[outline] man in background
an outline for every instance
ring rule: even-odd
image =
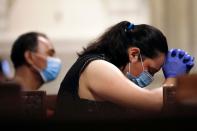
[[[55,50],[52,44],[46,35],[42,33],[36,32],[30,32],[23,34],[17,38],[12,47],[11,54],[11,59],[13,63],[15,70],[14,82],[15,81],[17,82],[22,86],[23,90],[36,90],[40,88],[44,83],[54,80],[58,75],[60,71],[61,67],[61,61],[60,59],[55,57]]]

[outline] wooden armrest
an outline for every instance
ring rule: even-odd
[[[46,92],[44,91],[24,91],[22,92],[23,106],[24,114],[23,114],[25,119],[45,119],[46,117]]]
[[[197,74],[191,74],[193,75],[189,75],[178,77],[177,81],[177,85],[178,87],[176,99],[177,103],[181,105],[190,106],[197,107]]]
[[[163,89],[163,110],[166,112],[172,112],[176,105],[176,95],[177,87],[175,86],[164,86]]]

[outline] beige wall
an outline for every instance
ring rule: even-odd
[[[197,58],[197,37],[196,39],[197,31],[197,25],[195,24],[197,21],[197,0],[0,0],[0,54],[8,58],[12,43],[20,34],[28,31],[35,30],[46,33],[54,44],[57,54],[63,61],[63,68],[57,80],[44,85],[40,90],[46,90],[48,94],[56,94],[58,91],[60,83],[71,65],[76,59],[76,52],[78,52],[92,40],[99,36],[107,27],[122,20],[128,20],[137,24],[144,23],[151,24],[162,30],[167,37],[170,48],[182,48],[189,52]],[[156,76],[153,84],[149,86],[150,88],[160,86],[163,79],[163,75],[161,70]],[[194,73],[197,69],[195,68],[192,73]]]
[[[185,50],[195,57],[196,59],[197,57],[197,23],[196,25],[197,19],[197,1],[195,0],[150,0],[150,6],[151,24],[155,26],[162,30],[163,32],[166,36],[168,41],[169,47],[170,48],[180,48]],[[161,82],[164,80],[163,77],[162,71],[160,71],[155,77],[155,81],[148,87],[151,88],[160,86]],[[195,73],[197,72],[197,68],[195,65],[191,72],[191,73]]]
[[[124,2],[121,0],[59,0],[6,0],[0,0],[0,1],[4,2],[4,6],[2,3],[0,6],[7,7],[4,11],[4,17],[0,17],[7,23],[4,25],[4,30],[2,29],[0,37],[0,46],[2,50],[1,54],[8,58],[12,43],[20,34],[28,31],[35,30],[46,33],[53,42],[58,56],[62,59],[63,63],[62,70],[58,78],[54,81],[50,83],[44,85],[40,90],[46,90],[48,94],[56,94],[58,90],[61,81],[71,65],[73,64],[76,59],[76,52],[81,51],[82,47],[87,45],[90,41],[96,38],[100,34],[109,26],[120,21],[124,20],[128,20],[137,23],[149,23],[149,9],[147,0],[124,0]]]
[[[196,57],[197,57],[197,45],[196,47],[197,39],[197,24],[196,26],[197,18],[197,1],[195,0],[151,0],[151,14],[152,24],[156,26],[162,30],[164,32],[167,37],[170,49],[171,48],[181,48],[189,52]],[[192,71],[196,71],[196,68]]]

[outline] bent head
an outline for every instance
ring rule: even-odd
[[[168,50],[167,42],[165,36],[157,29],[151,26],[147,25],[137,25],[132,28],[126,31],[129,42],[130,43],[127,51],[129,60],[128,64],[125,67],[124,72],[131,74],[129,75],[134,77],[128,77],[129,79],[133,81],[137,84],[142,87],[146,86],[152,82],[154,74],[159,71],[164,63],[166,54],[167,54]],[[127,28],[129,27],[130,23],[128,23]]]
[[[137,76],[142,73],[143,70],[146,70],[152,75],[159,71],[164,62],[165,58],[165,54],[166,55],[168,51],[168,47],[166,38],[162,33],[161,31],[154,27],[146,24],[134,25],[127,21],[123,21],[108,29],[101,37],[85,49],[81,54],[82,55],[90,53],[100,53],[104,54],[109,61],[116,66],[126,73],[130,68],[130,73],[134,75],[135,76]],[[129,64],[130,62],[130,66],[129,68]]]
[[[149,58],[145,56],[142,56],[140,52],[140,49],[135,47],[131,47],[128,49],[129,59],[129,63],[123,69],[123,71],[127,76],[130,80],[134,82],[141,87],[144,87],[148,85],[153,81],[153,77],[155,73],[159,71],[164,63],[165,59],[165,54],[160,52],[159,52],[157,56],[153,58]]]
[[[149,72],[153,77],[155,73],[159,71],[164,63],[165,59],[165,53],[163,53],[159,52],[157,56],[152,58],[147,57],[141,54],[140,49],[135,47],[130,47],[128,50],[129,57],[129,61],[125,67],[125,71],[130,71],[134,76],[138,76],[139,74],[145,70]]]

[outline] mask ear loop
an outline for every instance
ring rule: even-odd
[[[130,61],[129,63],[129,74],[130,72]]]
[[[140,56],[141,63],[143,70],[144,71],[145,71],[144,66],[142,59],[141,53],[139,54]],[[149,76],[149,78],[152,80],[154,80],[152,76],[152,74],[151,76],[148,72]]]
[[[141,53],[139,53],[141,62],[142,68],[144,72],[144,69],[145,71],[144,66],[142,59]]]

